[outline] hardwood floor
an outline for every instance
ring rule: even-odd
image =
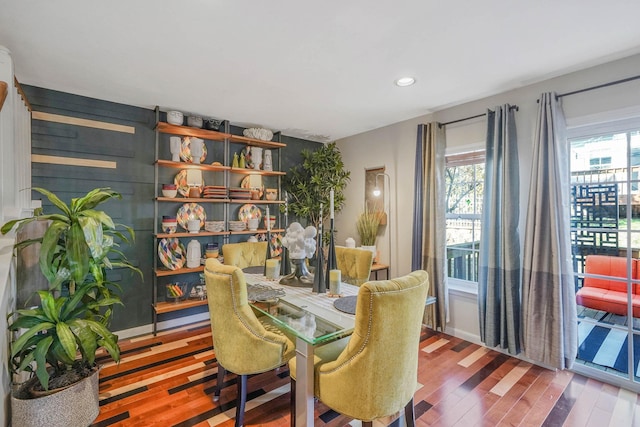
[[[418,378],[420,385],[415,394],[416,425],[424,426],[640,426],[640,404],[638,394],[566,371],[554,372],[442,333],[438,333],[425,328],[421,341]],[[232,426],[235,413],[236,384],[234,375],[228,375],[219,402],[212,401],[217,369],[209,325],[205,322],[158,334],[121,341],[122,359],[119,365],[104,361],[100,376],[101,412],[93,426]],[[248,384],[249,393],[245,421],[246,425],[289,426],[289,381],[287,366],[278,370],[250,377]],[[316,426],[342,426],[350,424],[352,420],[334,412],[318,401],[315,406]]]

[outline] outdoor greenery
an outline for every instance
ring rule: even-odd
[[[330,190],[334,189],[334,212],[339,212],[345,204],[344,191],[350,179],[350,172],[345,170],[342,156],[335,143],[330,143],[315,151],[303,150],[301,154],[303,159],[302,164],[291,169],[283,179],[283,188],[288,194],[289,199],[288,208],[290,213],[301,219],[306,219],[311,225],[318,227],[320,220],[320,206],[323,205],[322,218],[325,223],[329,219],[330,211]]]
[[[446,213],[471,214],[481,214],[482,199],[484,186],[484,163],[476,163],[468,165],[448,167],[445,171],[446,199]]]
[[[103,347],[115,361],[119,361],[120,353],[117,336],[108,330],[114,304],[122,304],[120,297],[121,288],[118,284],[107,280],[106,269],[117,268],[127,268],[142,275],[141,271],[128,262],[125,256],[118,248],[117,240],[128,245],[134,241],[134,231],[129,227],[114,223],[111,217],[104,212],[93,208],[109,199],[122,199],[120,194],[108,188],[94,189],[81,198],[73,198],[68,206],[54,194],[42,188],[33,188],[47,197],[60,212],[6,222],[0,230],[5,235],[15,226],[21,226],[33,221],[50,221],[50,225],[42,238],[25,241],[17,245],[17,249],[36,243],[41,243],[39,258],[40,269],[50,284],[49,290],[39,292],[40,306],[33,309],[21,309],[12,314],[9,329],[13,331],[23,330],[22,335],[11,344],[12,371],[17,372],[25,371],[36,374],[44,390],[49,389],[50,378],[63,376],[64,372],[79,368],[85,370],[95,364],[95,354],[98,348]]]

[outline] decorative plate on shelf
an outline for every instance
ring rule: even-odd
[[[176,270],[182,268],[186,261],[186,255],[187,253],[185,247],[180,242],[179,238],[164,238],[159,241],[158,248],[158,256],[163,265],[171,270]]]
[[[190,137],[183,137],[181,143],[180,158],[186,162],[193,163],[193,159],[191,153],[190,147],[191,139]],[[207,151],[206,144],[203,144],[203,152],[200,161],[202,164],[205,160],[207,155]]]
[[[204,181],[202,178],[202,171],[196,170],[191,170],[183,169],[174,177],[174,182],[177,187],[178,192],[183,196],[188,197],[189,189],[189,184],[196,186],[203,187],[204,185]],[[189,182],[188,178],[188,172],[191,172],[195,180],[194,182]]]
[[[239,208],[238,219],[246,223],[250,219],[261,219],[262,215],[262,211],[254,204],[246,204]]]
[[[271,236],[270,249],[271,247],[271,256],[274,257],[280,256],[282,252],[282,238],[283,236],[279,233],[272,233]],[[260,241],[266,241],[266,233],[256,234],[255,237]]]
[[[178,210],[176,216],[177,221],[180,226],[186,230],[188,230],[188,219],[200,219],[200,229],[204,228],[206,219],[206,213],[203,207],[196,203],[184,203]]]

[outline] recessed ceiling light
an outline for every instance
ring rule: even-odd
[[[413,85],[415,83],[415,79],[412,77],[403,77],[396,80],[395,83],[397,86],[402,87]]]

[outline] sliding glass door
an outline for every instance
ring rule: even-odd
[[[617,130],[582,129],[580,136],[574,136],[569,139],[571,158],[571,232],[578,310],[579,350],[576,370],[636,390],[640,389],[640,124],[627,122],[619,124]]]

